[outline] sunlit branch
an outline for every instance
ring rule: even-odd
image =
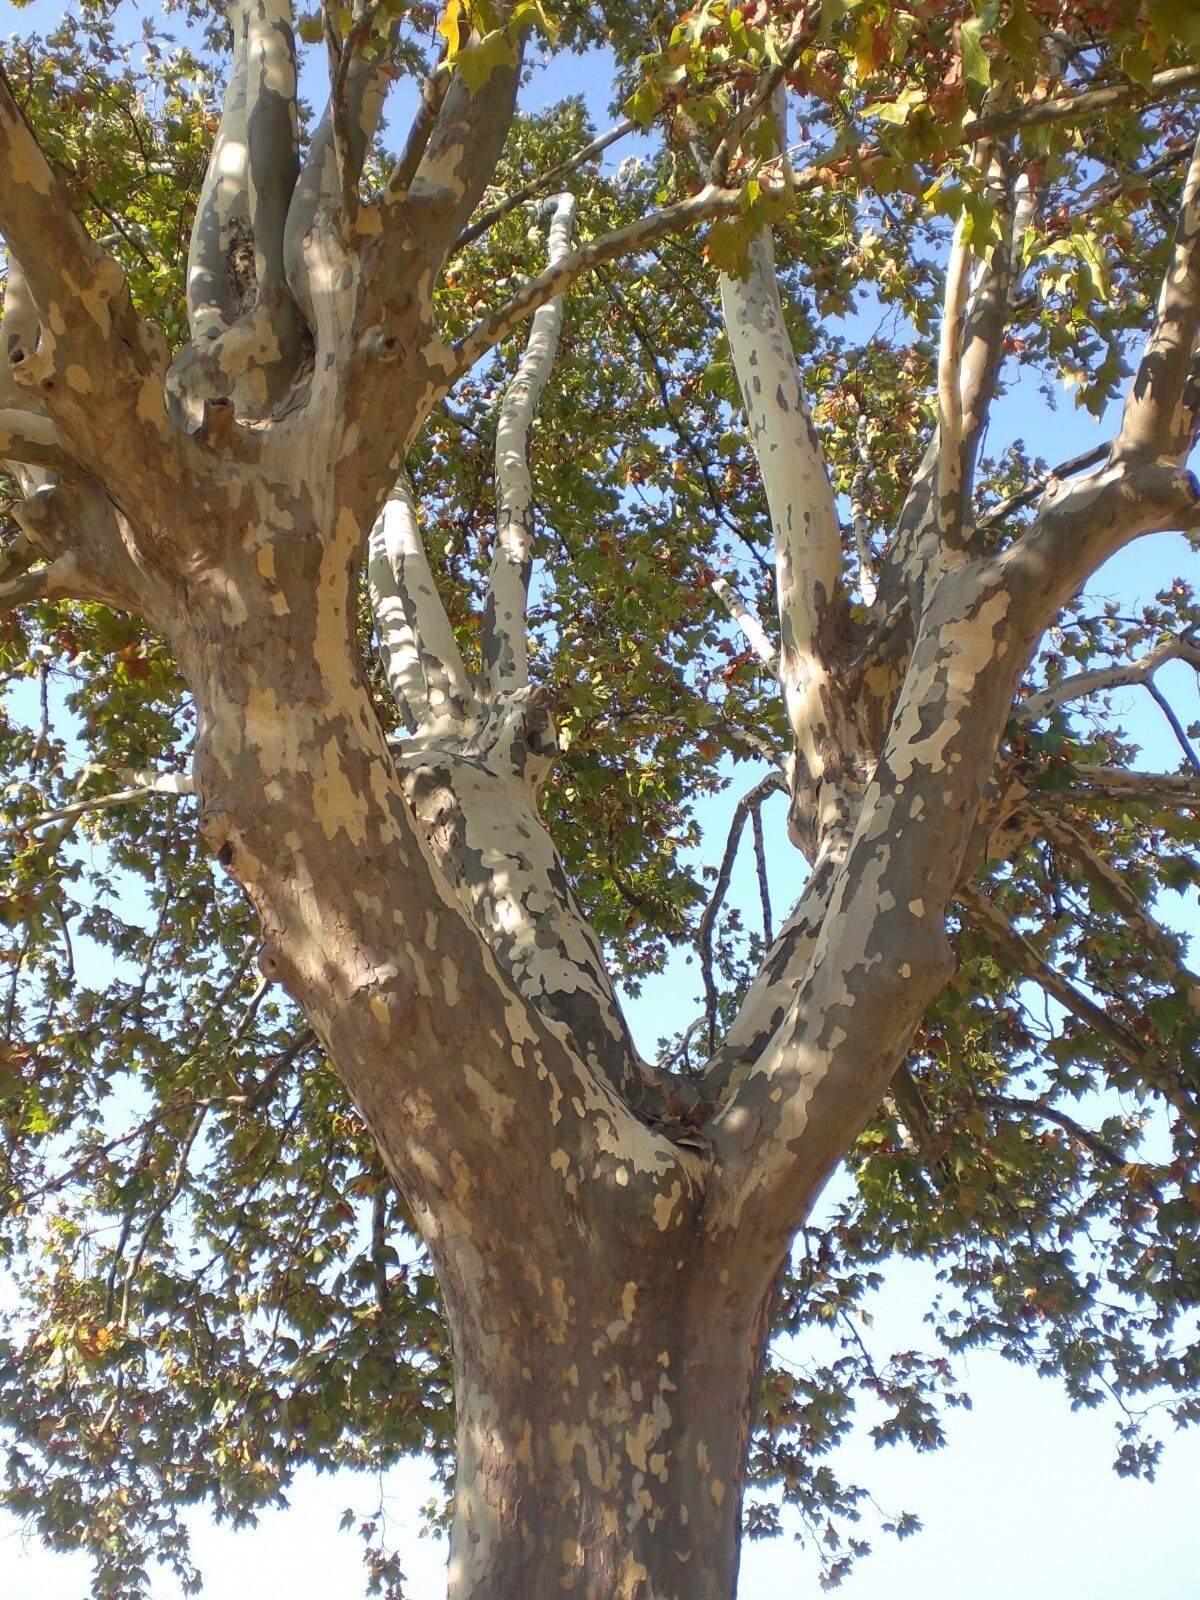
[[[385,202],[398,202],[406,197],[424,156],[450,85],[453,71],[443,62],[424,81],[416,114],[408,132],[404,147],[389,177],[384,193]]]
[[[948,263],[943,303],[937,372],[938,428],[937,485],[936,491],[937,521],[943,536],[953,536],[959,532],[962,509],[962,437],[963,419],[961,386],[962,372],[963,322],[970,282],[972,251],[965,235],[965,211],[956,225]]]
[[[1004,499],[978,520],[977,527],[980,532],[988,531],[1018,511],[1032,505],[1049,486],[1094,466],[1104,460],[1112,449],[1111,441],[1106,441],[1036,476],[1026,489]]]
[[[0,584],[0,616],[22,605],[46,599],[76,597],[88,593],[88,587],[81,584],[78,562],[73,555],[66,554],[45,565],[32,568]]]
[[[250,248],[246,116],[248,61],[247,32],[248,0],[232,0],[227,13],[233,35],[233,58],[217,133],[210,153],[190,237],[186,277],[189,324],[193,339],[216,335],[233,321],[241,311],[233,252]]]
[[[511,192],[502,200],[481,213],[460,236],[456,245],[457,250],[466,247],[492,228],[495,224],[527,200],[544,193],[572,172],[592,161],[620,139],[637,130],[639,126],[633,119],[625,119],[578,151],[542,174],[536,179]]]
[[[772,675],[777,674],[779,663],[778,651],[767,635],[760,620],[733,586],[726,578],[718,576],[712,578],[709,585],[730,617],[736,624],[757,657]]]
[[[37,309],[20,265],[9,251],[3,303],[3,316],[0,322],[0,404],[13,414],[35,411],[39,421],[38,429],[27,430],[34,437],[40,429],[44,410],[31,384],[17,381],[22,366],[33,366],[39,333],[39,319]],[[43,478],[31,479],[27,473],[21,472],[22,487],[28,492]],[[20,469],[24,464],[20,457],[0,455],[0,459],[9,459]]]
[[[32,411],[0,409],[0,460],[17,462],[26,465],[59,468],[65,463],[65,453],[58,429],[48,417]]]
[[[380,120],[391,79],[387,63],[353,55],[344,74],[337,74],[344,111],[346,159],[341,168],[336,157],[332,111],[327,108],[312,138],[288,210],[284,243],[289,288],[308,319],[312,318],[311,294],[304,254],[306,237],[319,218],[345,203],[345,179],[353,198],[370,142]]]
[[[496,532],[483,616],[481,646],[484,671],[493,694],[503,689],[527,686],[526,611],[533,556],[534,511],[530,454],[530,436],[540,397],[553,368],[562,324],[562,299],[557,297],[535,313],[531,323],[526,348],[500,407],[495,448]],[[569,251],[575,208],[575,196],[564,192],[553,201],[547,255],[551,267]]]
[[[1200,672],[1200,644],[1190,634],[1162,641],[1136,660],[1074,675],[1051,684],[1030,696],[1014,713],[1021,723],[1032,723],[1052,714],[1066,705],[1093,695],[1124,687],[1148,685],[1157,671],[1169,661],[1183,660]]]
[[[1154,74],[1145,86],[1130,80],[1100,88],[1028,103],[1017,107],[967,120],[964,124],[964,142],[997,136],[1052,123],[1066,123],[1090,117],[1097,112],[1111,110],[1125,105],[1141,103],[1148,106],[1186,90],[1200,86],[1200,67],[1189,66],[1170,69]]]
[[[119,370],[128,366],[129,349],[122,344],[118,331],[136,343],[136,318],[123,273],[117,263],[96,244],[79,220],[16,102],[7,76],[0,69],[0,235],[18,264],[42,323],[38,357],[65,366],[64,356],[87,370],[100,393],[103,368]],[[9,374],[16,378],[17,352],[11,347],[4,352]],[[32,367],[33,350],[21,352]]]
[[[859,588],[863,603],[868,609],[874,606],[878,592],[874,559],[865,507],[865,495],[869,475],[873,469],[867,417],[860,415],[856,424],[856,441],[857,465],[850,485],[850,509],[858,564]]]
[[[285,294],[284,236],[288,209],[298,173],[298,146],[295,45],[291,17],[291,0],[250,0],[247,21],[247,51],[248,65],[246,130],[248,194],[254,244],[257,300],[269,304],[278,294]]]
[[[1200,777],[1184,774],[1151,773],[1077,763],[1071,770],[1073,782],[1070,788],[1036,791],[1036,804],[1041,807],[1114,800],[1161,807],[1190,809],[1200,805]]]
[[[809,411],[780,298],[769,232],[764,229],[749,247],[749,272],[743,281],[723,273],[720,282],[722,310],[772,524],[780,634],[779,682],[797,753],[790,824],[797,842],[811,858],[826,831],[847,821],[856,777],[856,741],[827,653],[827,641],[838,634],[843,609],[841,528],[824,454]]]
[[[556,265],[542,272],[486,317],[480,320],[453,348],[453,364],[442,385],[443,392],[531,314],[570,286],[575,280],[590,268],[632,253],[662,237],[685,230],[701,222],[736,212],[740,207],[740,191],[706,187],[697,194],[608,233],[570,252]]]
[[[190,795],[193,791],[192,778],[186,773],[165,773],[155,777],[151,782],[120,790],[88,797],[59,808],[45,812],[21,825],[31,831],[58,822],[73,820],[89,813],[141,801],[155,796],[170,795]]]
[[[1117,455],[1145,454],[1182,461],[1191,447],[1196,427],[1197,396],[1185,392],[1200,323],[1200,142],[1198,138],[1187,174],[1167,269],[1164,275],[1153,326],[1127,399],[1114,449]]]
[[[454,635],[429,568],[408,477],[401,473],[370,535],[368,547],[368,585],[381,656],[392,693],[409,728],[416,729],[432,719],[464,716],[474,700]]]

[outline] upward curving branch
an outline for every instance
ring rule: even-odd
[[[16,103],[7,77],[0,70],[0,235],[19,267],[38,318],[24,317],[20,328],[11,327],[5,357],[9,375],[23,386],[35,382],[46,396],[69,366],[79,368],[77,385],[87,381],[90,396],[112,390],[114,378],[130,374],[129,346],[140,349],[139,327],[122,270],[90,236],[75,213]],[[36,352],[28,343],[36,328]]]
[[[1182,463],[1195,440],[1200,400],[1195,383],[1188,384],[1200,325],[1200,140],[1198,136],[1187,174],[1167,270],[1163,279],[1154,322],[1127,399],[1113,456],[1151,455]]]
[[[194,339],[214,338],[242,313],[244,298],[252,283],[246,128],[248,68],[248,0],[233,0],[227,11],[233,37],[233,57],[221,116],[207,166],[190,237],[186,274],[186,294],[190,331]]]
[[[462,721],[470,714],[474,699],[455,638],[429,568],[409,479],[402,472],[370,535],[368,547],[368,586],[381,656],[392,693],[407,727],[413,731],[450,719]]]
[[[791,825],[798,843],[813,860],[827,831],[848,825],[861,778],[861,752],[839,691],[829,646],[841,635],[843,608],[841,531],[830,478],[804,393],[779,294],[770,235],[765,229],[751,246],[746,279],[721,275],[721,295],[726,329],[759,465],[774,534],[777,600],[781,631],[778,673],[797,756]]]
[[[482,656],[484,671],[491,692],[524,688],[529,682],[526,642],[526,612],[533,557],[533,490],[529,456],[531,431],[539,400],[553,368],[562,324],[562,297],[558,296],[534,314],[523,358],[504,396],[498,420],[495,453],[496,497],[496,534],[482,624]],[[547,257],[552,268],[569,250],[575,210],[575,196],[563,192],[552,202]]]

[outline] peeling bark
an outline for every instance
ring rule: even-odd
[[[823,1184],[881,1101],[950,965],[945,913],[995,824],[997,748],[1040,634],[1105,556],[1150,529],[1200,526],[1200,488],[1181,468],[1197,426],[1188,374],[1200,319],[1200,176],[1193,166],[1154,329],[1113,451],[1082,478],[1052,485],[1024,535],[998,554],[973,535],[973,464],[998,368],[1023,201],[1000,156],[1009,239],[980,263],[959,234],[948,273],[936,431],[880,573],[859,529],[861,588],[874,613],[866,647],[851,623],[834,491],[792,355],[767,234],[753,243],[746,281],[723,280],[722,303],[774,530],[781,651],[730,589],[723,598],[762,660],[776,667],[793,743],[791,828],[812,869],[737,1017],[697,1081],[654,1070],[638,1059],[602,956],[537,810],[556,752],[551,691],[530,683],[525,617],[533,555],[531,428],[559,335],[562,290],[587,268],[741,204],[738,193],[709,183],[694,197],[572,250],[570,197],[555,201],[548,268],[449,348],[433,316],[433,283],[489,182],[511,121],[518,67],[499,66],[475,93],[448,67],[431,78],[405,154],[383,196],[360,203],[356,184],[386,75],[339,55],[330,115],[298,162],[291,8],[282,0],[235,4],[235,67],[192,238],[187,287],[193,339],[169,367],[163,338],[137,319],[121,269],[86,234],[0,81],[0,225],[16,263],[5,310],[0,455],[22,468],[22,549],[0,591],[0,609],[52,594],[99,599],[141,614],[170,642],[198,708],[193,780],[205,837],[261,919],[264,972],[287,986],[361,1112],[436,1264],[453,1339],[460,1448],[449,1589],[456,1600],[565,1592],[640,1600],[729,1600],[736,1582],[742,1478],[775,1276]],[[471,676],[436,587],[403,467],[414,436],[454,380],[535,310],[528,349],[500,414],[495,558],[479,634],[483,673]],[[389,743],[366,684],[355,632],[363,556],[384,669],[406,731]],[[1077,770],[1081,783],[1138,802],[1195,804],[1196,777]],[[1033,972],[1038,954],[1013,934],[1009,948]],[[770,73],[746,105],[755,116],[773,85]],[[870,657],[871,640],[895,644],[884,665]],[[1030,717],[1057,707],[1062,695],[1029,702]],[[1011,126],[991,110],[977,131]],[[1111,882],[1085,855],[1089,882]]]

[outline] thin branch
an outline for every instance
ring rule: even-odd
[[[405,144],[389,177],[384,192],[385,203],[398,203],[406,197],[424,156],[446,96],[452,77],[452,69],[443,61],[424,80],[416,113],[405,140]]]
[[[850,486],[850,508],[859,573],[859,588],[863,603],[869,609],[874,606],[878,591],[874,560],[865,508],[865,495],[868,478],[873,466],[870,447],[868,418],[860,414],[856,426],[856,445],[858,461]]]
[[[773,939],[772,914],[769,887],[764,832],[760,806],[755,806],[751,813],[751,820],[755,859],[763,923],[764,948],[769,948]]]
[[[1087,764],[1075,764],[1072,769],[1073,784],[1070,788],[1036,791],[1036,802],[1041,807],[1101,801],[1119,801],[1165,808],[1200,808],[1200,778],[1185,774],[1151,773]]]
[[[1200,65],[1168,69],[1153,75],[1146,86],[1131,81],[1032,103],[965,121],[962,142],[973,141],[1052,123],[1069,122],[1089,117],[1094,113],[1140,102],[1148,106],[1180,92],[1200,86]]]
[[[458,238],[455,249],[461,250],[475,241],[524,202],[552,188],[563,178],[592,160],[628,134],[637,131],[640,125],[633,119],[627,118],[572,155],[513,192],[481,214]]]
[[[1035,1100],[981,1092],[976,1092],[973,1097],[978,1104],[998,1110],[1026,1112],[1057,1125],[1096,1156],[1110,1166],[1124,1169],[1128,1159],[1098,1135],[1085,1128],[1071,1117],[1056,1108]]]
[[[1048,963],[1032,943],[1014,927],[1000,910],[971,884],[958,890],[957,898],[979,923],[1014,965],[1075,1017],[1086,1024],[1128,1063],[1140,1071],[1145,1071],[1149,1064],[1149,1052],[1125,1026],[1117,1021]]]
[[[45,812],[22,825],[28,832],[53,823],[71,820],[89,813],[139,801],[157,795],[186,795],[194,792],[190,775],[181,773],[163,773],[150,783],[87,798],[57,809]]]
[[[1062,819],[1034,811],[1042,835],[1073,863],[1090,887],[1123,916],[1143,945],[1165,970],[1173,982],[1178,978],[1192,988],[1200,981],[1180,960],[1178,938],[1160,925],[1150,913],[1125,876],[1094,850],[1086,838]]]
[[[1049,486],[1094,466],[1104,460],[1111,451],[1112,443],[1106,441],[1035,477],[1026,489],[1001,501],[977,522],[978,532],[986,532],[1016,512],[1034,503]]]
[[[628,254],[674,232],[683,231],[701,222],[740,210],[740,191],[708,186],[695,195],[607,233],[573,251],[533,279],[476,325],[453,348],[454,363],[439,388],[444,392],[525,319],[564,290],[582,274],[596,266]]]
[[[336,18],[334,0],[321,0],[320,10],[322,34],[325,41],[330,89],[329,100],[330,131],[342,214],[352,224],[355,210],[354,181],[349,143],[348,110],[345,97],[346,78],[351,58],[350,46],[341,37]]]
[[[1052,714],[1068,703],[1096,694],[1123,687],[1148,686],[1155,672],[1170,660],[1185,660],[1200,673],[1200,645],[1190,633],[1163,641],[1135,661],[1073,675],[1049,685],[1028,698],[1015,714],[1018,721],[1027,725]]]
[[[780,773],[772,772],[755,784],[738,802],[735,808],[722,858],[713,890],[700,921],[697,937],[701,970],[705,993],[709,1053],[714,1050],[718,998],[713,972],[713,936],[716,920],[728,889],[733,866],[747,816],[759,807],[769,795],[784,788]]]
[[[767,635],[761,622],[742,597],[726,578],[718,576],[710,578],[709,586],[731,618],[737,625],[753,651],[773,677],[778,674],[779,658],[778,651]]]
[[[901,1062],[890,1079],[890,1088],[898,1111],[922,1157],[929,1176],[937,1187],[941,1185],[941,1166],[944,1156],[944,1136],[928,1109],[918,1084],[906,1062]]]
[[[812,42],[820,15],[820,5],[809,3],[795,20],[787,40],[779,52],[779,58],[760,78],[757,84],[736,114],[731,118],[727,129],[714,151],[707,173],[709,181],[719,184],[726,184],[732,163],[740,150],[743,137],[775,98],[805,47]]]
[[[956,536],[960,530],[962,513],[962,444],[963,434],[962,367],[964,318],[970,284],[972,251],[965,232],[965,210],[956,223],[946,274],[937,370],[938,432],[936,519],[943,536]]]
[[[1151,679],[1144,684],[1147,692],[1158,706],[1168,723],[1188,763],[1194,772],[1200,775],[1200,761],[1179,719],[1170,704]]]

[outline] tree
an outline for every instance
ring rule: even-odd
[[[372,1462],[428,1447],[454,1463],[451,1595],[731,1596],[742,1526],[768,1532],[788,1500],[819,1525],[856,1504],[820,1463],[861,1385],[888,1407],[880,1435],[935,1443],[944,1358],[876,1362],[852,1334],[838,1358],[802,1373],[768,1363],[769,1335],[841,1319],[894,1248],[935,1259],[963,1294],[943,1331],[1057,1366],[1082,1403],[1110,1388],[1130,1397],[1120,1464],[1153,1467],[1134,1405],[1164,1392],[1178,1420],[1196,1415],[1197,983],[1154,901],[1193,882],[1199,759],[1155,672],[1198,661],[1196,603],[1182,580],[1139,617],[1078,598],[1103,561],[1137,537],[1200,528],[1193,352],[1200,319],[1200,157],[1193,152],[1198,24],[1183,4],[713,5],[666,20],[622,3],[550,16],[539,4],[327,7],[298,26],[328,53],[331,108],[302,139],[289,0],[235,0],[208,48],[121,60],[106,5],[10,51],[0,94],[0,229],[8,250],[0,450],[16,481],[5,567],[10,944],[3,1096],[7,1249],[32,1253],[3,1343],[3,1419],[15,1438],[4,1499],[54,1540],[94,1551],[98,1594],[140,1594],[151,1554],[193,1581],[179,1509],[203,1497],[236,1518],[280,1496],[299,1460]],[[531,121],[513,110],[533,29],[571,49],[607,42],[629,122],[658,132],[654,156],[606,175],[578,102]],[[1020,449],[982,455],[993,400],[1015,372],[1070,376],[1096,411],[1130,379],[1113,438],[1053,471]],[[785,788],[798,899],[780,929],[751,940],[723,904],[741,831]],[[655,1065],[636,1051],[616,991],[691,934],[701,955],[705,1017]],[[700,796],[744,762],[758,763],[710,894],[679,856]],[[1103,696],[1132,683],[1154,695],[1182,747],[1179,771],[1145,772]],[[853,1151],[860,1189],[829,1230],[805,1228],[828,1174]],[[377,133],[387,89],[413,76],[420,96],[398,156]],[[186,180],[202,171],[179,303]],[[219,124],[208,94],[223,47],[230,59]],[[892,334],[863,336],[855,295]]]

